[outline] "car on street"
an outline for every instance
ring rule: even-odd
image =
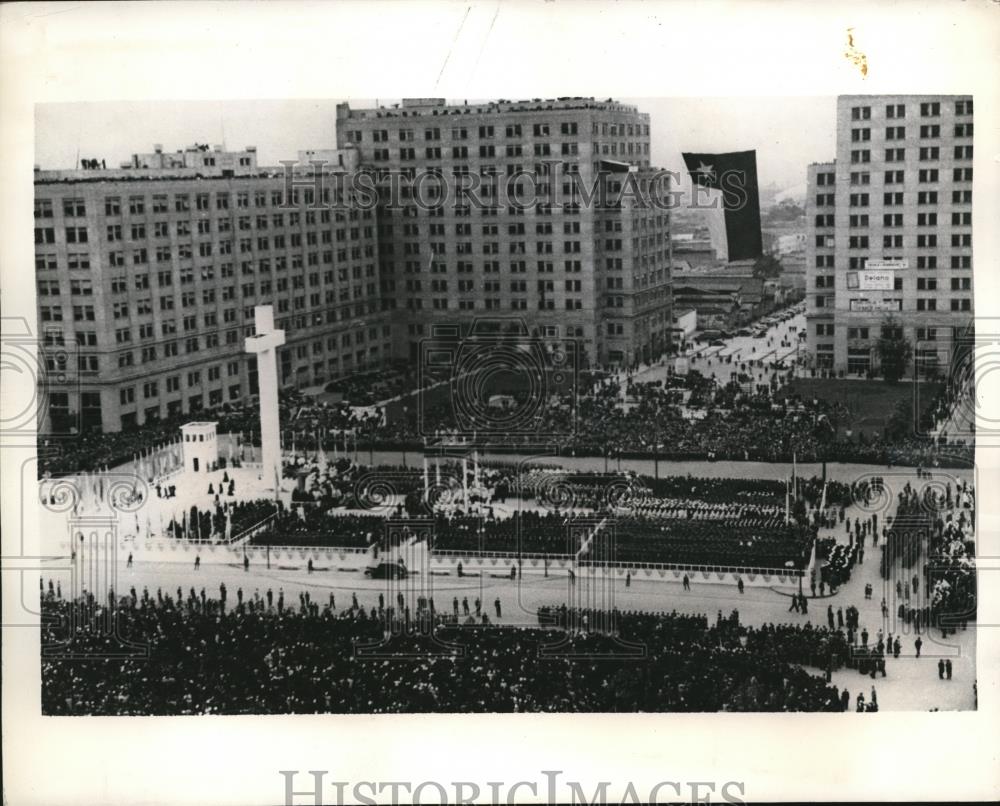
[[[375,579],[403,579],[407,577],[408,573],[403,561],[401,559],[394,562],[383,561],[375,565],[369,566],[365,569],[365,576]]]

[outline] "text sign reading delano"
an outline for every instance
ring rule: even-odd
[[[866,269],[859,272],[858,281],[858,288],[861,290],[892,290],[894,287],[894,282],[895,274],[894,270],[878,270]]]

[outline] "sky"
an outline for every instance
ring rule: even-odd
[[[104,159],[110,168],[138,153],[150,152],[155,142],[171,152],[195,142],[224,145],[234,151],[257,145],[259,165],[274,165],[283,159],[294,159],[300,149],[335,147],[336,99],[307,100],[297,99],[249,101],[161,101],[48,104],[36,106],[35,162],[43,169],[73,168],[78,157]],[[739,97],[731,98],[620,98],[650,114],[652,166],[682,171],[681,151],[718,152],[757,149],[758,182],[762,188],[772,183],[781,189],[804,187],[807,164],[832,159],[834,155],[836,102],[833,97]],[[373,107],[375,99],[350,99],[355,108]],[[378,99],[386,105],[398,99]]]

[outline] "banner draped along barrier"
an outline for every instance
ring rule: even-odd
[[[438,552],[431,550],[428,560],[440,568],[453,569],[460,563],[469,568],[508,569],[520,560],[522,570],[535,574],[590,570],[592,577],[599,570],[620,579],[628,574],[648,580],[662,580],[673,584],[686,575],[693,584],[735,584],[739,577],[748,585],[764,586],[797,584],[807,573],[807,569],[771,568],[616,561],[579,560],[571,554],[549,555],[534,553],[513,554],[504,552]],[[322,547],[292,546],[239,546],[222,542],[212,543],[165,538],[116,540],[121,562],[130,554],[138,561],[158,561],[193,564],[196,555],[204,564],[241,564],[245,555],[255,566],[265,563],[269,554],[271,562],[283,562],[304,567],[309,560],[329,566],[360,568],[373,561],[371,548],[338,546]],[[72,548],[70,540],[59,544],[68,553]]]

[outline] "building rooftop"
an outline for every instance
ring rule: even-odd
[[[69,169],[43,169],[35,165],[34,184],[99,182],[117,182],[216,179],[273,179],[285,177],[286,165],[261,166],[256,163],[256,148],[251,146],[240,152],[225,152],[220,145],[211,149],[206,145],[196,145],[172,153],[163,151],[162,146],[154,146],[154,151],[147,154],[134,154],[130,160],[122,163],[116,168],[107,168],[104,160],[82,159],[80,167]],[[319,160],[325,163],[319,170],[339,172],[355,170],[359,162],[357,151],[352,145],[342,149],[321,149],[298,151],[297,162],[291,166],[295,174],[310,175],[317,169],[309,160]]]
[[[575,96],[552,99],[508,100],[504,99],[476,102],[448,103],[444,98],[403,99],[400,103],[365,109],[351,109],[348,103],[337,104],[337,119],[361,119],[476,114],[485,114],[503,112],[515,112],[532,113],[542,111],[591,110],[639,113],[636,106],[621,103],[611,98],[599,102],[592,97]]]

